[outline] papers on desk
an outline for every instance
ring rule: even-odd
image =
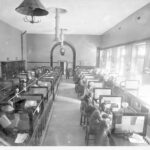
[[[38,113],[40,112],[40,108],[39,105],[36,109]]]
[[[0,118],[0,124],[3,128],[7,128],[11,123],[11,122],[5,114],[3,114]]]
[[[15,143],[22,143],[27,139],[28,135],[28,133],[18,133],[16,139],[15,138]]]
[[[129,141],[132,143],[146,143],[146,142],[143,138],[143,136],[137,134],[133,134],[130,138],[129,136]]]
[[[36,107],[37,105],[37,101],[35,100],[27,100],[25,103],[25,108],[32,107]]]

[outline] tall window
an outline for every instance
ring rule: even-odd
[[[107,55],[107,51],[105,50],[101,50],[100,53],[100,68],[104,69],[105,71],[106,67]]]
[[[143,73],[144,65],[144,61],[146,50],[146,43],[141,43],[133,45],[132,54],[132,72],[136,74],[142,74]]]
[[[111,70],[111,62],[112,50],[111,49],[107,49],[107,55],[106,68],[109,73]]]
[[[117,68],[118,72],[120,75],[124,75],[125,69],[125,65],[126,51],[125,46],[120,46],[122,47],[118,47],[117,52]]]

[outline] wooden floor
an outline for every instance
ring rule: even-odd
[[[42,146],[85,146],[84,135],[85,137],[85,132],[83,128],[81,127],[79,123],[80,119],[80,101],[77,97],[77,94],[75,93],[74,86],[75,86],[72,80],[72,79],[67,80],[64,78],[63,78],[59,86],[58,93],[56,97],[55,101],[53,105],[53,109],[52,116],[49,122],[48,126]]]

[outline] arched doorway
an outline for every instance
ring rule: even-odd
[[[69,47],[70,47],[71,51],[72,49],[73,57],[73,71],[74,71],[76,64],[76,51],[74,47],[69,43],[65,41],[63,43],[65,43],[63,44]],[[55,43],[51,49],[50,54],[50,65],[53,69],[53,54],[54,50],[58,47],[56,46],[60,46],[61,43],[59,42],[56,43],[56,45]]]

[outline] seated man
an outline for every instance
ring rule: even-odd
[[[84,89],[84,93],[83,91],[82,96],[81,94],[79,98],[82,99],[87,95],[89,95],[92,99],[93,97],[93,88],[89,89],[90,88],[83,87]]]
[[[79,97],[83,95],[84,95],[84,88],[85,90],[84,85],[81,84],[81,80],[83,80],[79,78],[78,84],[77,82],[75,85],[75,90]]]
[[[93,92],[94,84],[94,82],[90,82],[90,84],[88,86],[89,91],[92,92]]]
[[[99,128],[99,124],[101,120],[100,111],[99,110],[95,108],[95,109],[92,113],[89,118],[89,123],[90,131],[94,132],[95,134],[97,132],[97,128]]]
[[[4,104],[6,105],[0,106],[0,127],[2,132],[3,130],[3,134],[4,133],[8,136],[13,136],[11,137],[15,136],[16,133],[16,129],[18,125],[20,118],[20,116],[18,114],[14,113],[14,108],[9,104]]]
[[[80,109],[81,115],[80,125],[82,124],[82,120],[84,117],[84,124],[85,126],[86,116],[87,118],[86,110],[89,105],[93,103],[92,102],[91,94],[87,94],[89,95],[85,95],[83,99],[81,99]]]
[[[84,93],[84,86],[80,85],[78,85],[78,87],[76,88],[78,88],[77,92],[79,97],[83,95]]]
[[[108,130],[107,133],[110,134],[111,133],[112,125],[113,113],[112,115],[111,106],[110,108],[111,104],[102,103],[101,106],[101,120],[105,120],[106,121],[108,126]]]
[[[86,107],[85,112],[87,117],[90,118],[90,117],[95,110],[96,108],[95,109],[94,105],[90,104]]]
[[[79,99],[82,99],[80,100],[84,99],[84,97],[88,95],[89,92],[88,91],[84,86],[83,89],[84,87],[83,91],[84,90],[82,94],[83,95],[80,95]]]
[[[86,115],[85,110],[88,105],[88,96],[87,95],[82,99],[81,100],[80,108],[81,116],[80,121],[80,125],[82,125],[82,121],[85,125],[85,121]],[[84,120],[84,121],[81,120],[85,119]]]
[[[104,116],[104,114],[102,115],[99,109],[95,109],[91,115],[89,121],[89,132],[93,132],[91,133],[95,134],[96,141],[96,145],[104,146],[108,146],[109,144],[108,132],[110,127],[110,123],[109,120],[108,115],[105,114]]]
[[[3,106],[0,107],[0,125],[3,130],[6,134],[14,135],[18,133],[16,132],[32,132],[31,130],[32,116],[33,110],[30,110],[33,108],[25,108],[25,104],[26,100],[24,99],[20,100],[20,102],[18,98],[18,102],[17,100],[13,103],[13,107],[11,104],[7,104]]]
[[[109,125],[107,121],[105,120],[101,120],[99,123],[99,128],[97,128],[96,135],[96,142],[95,140],[96,146],[109,146],[110,145],[109,140],[108,133]]]

